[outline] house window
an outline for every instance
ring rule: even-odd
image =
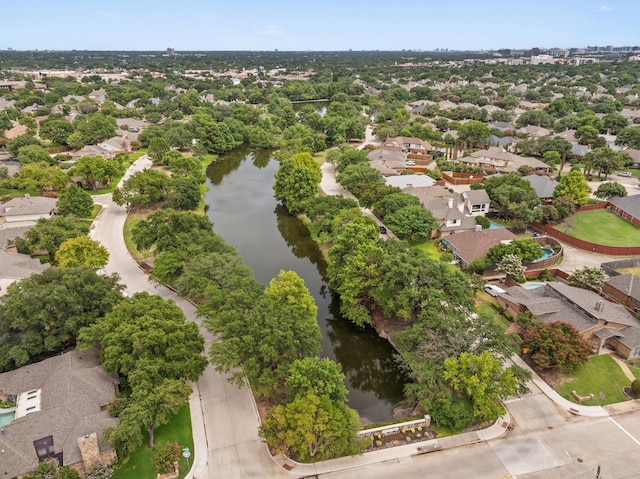
[[[636,357],[640,356],[640,347],[638,347],[631,351],[630,357]]]
[[[483,211],[484,209],[484,204],[472,204],[471,209],[472,212],[476,212]]]
[[[37,440],[33,442],[39,461],[43,461],[55,455],[55,451],[53,439],[53,436],[48,436]]]

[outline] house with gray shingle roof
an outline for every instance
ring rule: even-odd
[[[6,293],[8,286],[16,281],[26,278],[35,273],[41,272],[48,268],[50,264],[43,264],[37,259],[32,259],[29,255],[16,253],[9,253],[0,249],[0,297]]]
[[[591,345],[593,354],[597,354],[604,346],[611,347],[622,359],[631,359],[640,357],[640,320],[628,312],[624,306],[605,300],[598,294],[592,291],[567,285],[559,282],[549,282],[542,287],[534,289],[525,289],[519,286],[513,286],[497,296],[498,304],[515,317],[521,313],[529,311],[539,320],[546,323],[562,322],[570,324],[576,328],[584,340]]]
[[[548,176],[542,175],[528,175],[521,178],[530,183],[533,188],[538,196],[540,200],[549,200],[553,198],[553,194],[558,183],[557,181]]]
[[[622,218],[630,222],[640,228],[640,194],[624,197],[613,197],[608,199],[607,208]]]
[[[5,203],[0,205],[0,224],[4,223],[21,222],[29,221],[34,222],[41,218],[49,218],[57,213],[57,198],[37,197],[24,196],[19,198],[14,198]]]
[[[118,420],[109,414],[107,406],[114,398],[117,391],[117,378],[104,373],[94,351],[81,352],[71,351],[0,375],[0,390],[3,396],[15,397],[17,401],[14,420],[4,426],[0,439],[0,448],[3,452],[0,458],[0,474],[4,477],[15,478],[34,470],[42,458],[57,457],[62,465],[73,465],[81,470],[95,459],[106,465],[116,459],[113,449],[101,440],[104,428],[117,426]]]
[[[636,311],[640,310],[640,277],[630,273],[625,274],[621,274],[609,277],[602,286],[603,293],[614,298],[626,306]]]

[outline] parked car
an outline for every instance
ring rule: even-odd
[[[408,166],[414,166],[416,165],[415,161],[411,160],[407,160],[406,162],[405,160],[405,164]]]
[[[489,284],[486,284],[483,290],[493,297],[496,298],[498,295],[506,292],[505,290],[497,286]]]
[[[619,171],[618,176],[625,177],[632,177],[632,173],[630,172],[620,172]]]

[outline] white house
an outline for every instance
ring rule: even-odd
[[[49,218],[57,213],[57,198],[35,197],[26,196],[18,198],[14,198],[0,206],[0,223],[9,223],[30,221],[34,222],[41,218]]]

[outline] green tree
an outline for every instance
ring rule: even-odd
[[[534,241],[532,237],[525,237],[527,238],[517,239],[507,243],[500,243],[490,248],[487,254],[487,260],[492,264],[496,264],[507,254],[515,254],[523,261],[529,262],[534,261],[543,256],[543,251],[539,244]]]
[[[108,186],[121,172],[121,165],[115,160],[106,160],[98,156],[84,156],[79,159],[71,170],[71,174],[80,178],[83,183],[94,191],[103,186]]]
[[[594,289],[600,291],[605,281],[605,275],[603,270],[599,268],[585,266],[582,268],[574,270],[569,277],[569,281],[572,286],[588,289]]]
[[[395,213],[397,211],[407,206],[415,205],[420,206],[420,201],[417,197],[400,192],[386,195],[374,204],[374,212],[379,218],[384,219],[387,214]]]
[[[596,148],[586,153],[582,160],[585,164],[585,174],[587,177],[591,175],[592,171],[598,171],[598,178],[601,174],[605,174],[604,179],[607,179],[608,174],[620,169],[624,166],[624,158],[622,153],[613,150],[606,146],[602,147]]]
[[[394,233],[403,238],[413,241],[420,239],[427,239],[431,237],[431,234],[438,226],[437,222],[430,211],[419,205],[408,205],[390,214],[386,215],[385,221]]]
[[[318,191],[318,185],[317,178],[311,170],[305,166],[291,159],[285,159],[280,162],[279,170],[276,172],[274,186],[275,198],[283,202],[289,213],[294,214],[303,210],[308,202],[316,196]]]
[[[109,258],[109,254],[105,247],[101,246],[98,242],[91,239],[87,236],[81,236],[69,239],[63,242],[56,253],[55,258],[57,264],[62,267],[71,268],[83,266],[87,266],[96,269],[102,269],[108,262]]]
[[[249,143],[251,147],[264,149],[273,148],[275,144],[275,136],[269,131],[263,128],[257,126],[249,128]]]
[[[302,396],[311,393],[317,396],[325,395],[335,402],[346,402],[348,392],[344,384],[345,378],[341,368],[340,364],[328,358],[308,357],[307,358],[297,359],[292,363],[287,377],[285,382],[289,392],[288,393],[289,402],[297,396]]]
[[[46,252],[52,257],[54,257],[60,245],[66,240],[88,234],[89,226],[85,221],[72,217],[55,216],[51,218],[43,218],[39,219],[35,226],[25,232],[24,238],[16,238],[16,244],[19,252],[25,254],[30,254],[36,252]]]
[[[170,178],[162,172],[152,169],[146,169],[135,173],[130,177],[119,187],[114,190],[112,197],[114,202],[119,205],[125,205],[129,207],[145,206],[157,203],[165,199],[166,192],[170,182]]]
[[[382,174],[378,171],[370,167],[368,163],[357,163],[346,166],[337,178],[337,182],[346,189],[359,198],[363,191],[372,185],[378,183],[384,183]]]
[[[590,352],[589,346],[582,338],[576,328],[567,323],[560,322],[548,323],[536,322],[525,330],[522,346],[528,349],[532,360],[537,367],[544,369],[555,367],[566,373],[571,372],[579,365],[587,362]]]
[[[39,140],[35,138],[32,134],[24,134],[10,140],[7,144],[7,149],[13,154],[11,155],[17,156],[20,148],[30,145],[34,145],[44,147],[43,143]]]
[[[106,139],[116,136],[116,122],[114,118],[98,112],[87,115],[80,115],[76,117],[74,124],[76,131],[80,136],[81,141],[85,145],[92,144],[96,144]],[[66,140],[70,143],[71,136]]]
[[[487,178],[481,186],[475,186],[475,189],[482,188],[486,189],[492,203],[499,211],[502,216],[509,219],[518,220],[528,223],[537,219],[538,213],[536,207],[539,203],[539,199],[531,184],[516,174],[510,172],[510,174],[499,176],[494,176]]]
[[[315,160],[311,154],[306,152],[294,154],[290,157],[294,162],[301,166],[305,167],[311,174],[312,178],[316,184],[320,183],[322,179],[322,174],[319,163]]]
[[[503,369],[502,361],[493,356],[490,352],[486,351],[480,354],[462,352],[458,358],[450,358],[445,360],[444,379],[457,391],[465,394],[470,397],[473,403],[474,415],[479,421],[492,421],[498,418],[505,411],[499,401],[509,396],[515,395],[517,391],[517,379],[511,369]]]
[[[62,145],[66,145],[68,137],[74,132],[75,128],[71,123],[61,118],[52,118],[41,122],[39,134],[41,138],[49,140],[56,144]]]
[[[482,144],[490,135],[489,129],[486,123],[476,120],[472,120],[462,125],[458,131],[458,140],[469,143],[473,146]]]
[[[23,165],[42,162],[51,165],[54,163],[54,159],[51,157],[46,149],[40,146],[36,145],[28,145],[20,148],[18,152],[17,158],[19,162]]]
[[[589,195],[591,191],[587,182],[582,174],[578,171],[571,171],[560,179],[554,191],[553,198],[566,197],[571,197],[575,205],[583,205],[587,203]]]
[[[625,187],[621,184],[616,182],[607,182],[599,185],[595,193],[596,197],[604,199],[614,196],[623,197],[627,196],[627,192]]]
[[[623,116],[618,113],[609,113],[602,118],[603,122],[603,127],[607,130],[609,134],[617,135],[620,131],[628,126],[628,122],[627,118]]]
[[[616,145],[623,145],[629,147],[629,148],[640,149],[640,125],[635,126],[629,126],[619,131],[616,140]]]
[[[233,371],[232,380],[242,385],[243,375],[236,368],[241,367],[256,393],[270,397],[274,397],[280,394],[292,363],[297,359],[318,355],[320,334],[317,322],[317,308],[313,299],[301,278],[294,272],[281,271],[277,278],[271,280],[269,285],[251,310],[223,321],[219,318],[213,318],[208,324],[209,329],[215,334],[219,335],[220,340],[212,344],[210,352],[211,361],[217,369],[226,372]]]
[[[187,321],[181,309],[172,301],[144,293],[138,293],[122,301],[106,315],[93,324],[80,330],[78,348],[84,351],[96,343],[102,348],[102,367],[106,372],[117,373],[127,378],[130,389],[130,395],[133,400],[120,415],[121,425],[129,431],[132,423],[145,427],[149,435],[148,447],[153,448],[154,429],[167,422],[186,401],[191,390],[184,381],[196,381],[205,369],[207,361],[203,355],[204,339],[200,334],[196,323]]]
[[[60,191],[57,203],[57,207],[59,214],[66,216],[67,215],[72,215],[81,218],[87,218],[91,217],[93,208],[93,197],[87,192],[74,184],[71,184]]]
[[[270,410],[266,419],[260,429],[260,434],[275,454],[290,451],[296,453],[299,459],[304,462],[329,459],[349,455],[357,454],[363,450],[363,443],[356,439],[359,426],[357,413],[344,404],[331,401],[329,397],[325,395],[318,396],[312,393],[308,393],[283,406],[276,406]]]
[[[123,287],[118,283],[118,277],[97,275],[94,269],[86,267],[74,268],[57,268],[53,267],[9,286],[0,306],[0,335],[7,339],[0,344],[0,369],[5,371],[44,359],[74,346],[80,329],[91,324],[106,314],[121,300]]]
[[[190,177],[177,177],[170,179],[165,196],[165,206],[172,208],[190,210],[196,208],[200,202],[201,194],[200,183],[196,178]]]
[[[34,187],[39,189],[41,193],[47,190],[57,191],[65,187],[69,182],[69,177],[58,168],[51,166],[43,162],[25,164],[16,175],[13,180],[13,184],[21,188],[29,188]]]
[[[149,150],[148,155],[153,161],[154,165],[166,165],[165,156],[170,150],[170,146],[167,140],[163,137],[155,137],[150,140],[148,148]]]

